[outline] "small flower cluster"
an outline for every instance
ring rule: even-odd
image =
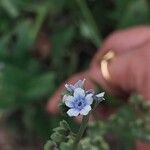
[[[99,102],[103,100],[104,100],[104,92],[97,94],[92,90],[90,90],[86,91],[84,88],[85,78],[84,80],[80,80],[76,83],[73,85],[71,84],[67,84],[65,85],[67,92],[68,93],[63,96],[63,102],[68,108],[67,114],[71,117],[74,116],[82,115],[86,115],[90,112],[92,108],[91,105],[92,105],[94,100],[98,100]]]

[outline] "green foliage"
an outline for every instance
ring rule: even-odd
[[[149,24],[150,12],[149,0],[116,0],[114,1],[98,0],[30,0],[1,0],[0,3],[0,71],[0,113],[2,118],[6,118],[8,124],[12,126],[13,130],[17,128],[19,129],[18,134],[27,134],[31,135],[25,139],[31,143],[35,136],[41,136],[43,142],[49,135],[48,131],[57,125],[60,118],[51,116],[45,112],[46,104],[47,101],[61,83],[67,78],[74,73],[83,70],[88,67],[90,61],[94,53],[100,45],[102,41],[111,31],[135,25],[145,24]],[[142,138],[149,138],[148,130],[143,131],[139,131],[144,125],[143,121],[140,119],[135,122],[140,126],[133,131],[139,134],[137,135]],[[121,114],[128,118],[130,122],[136,116],[132,115],[132,110],[128,109],[128,113],[121,112]],[[117,105],[112,97],[109,97],[110,101],[109,106]],[[94,142],[93,139],[83,139],[83,143],[87,143],[87,141]],[[62,143],[62,147],[67,149],[68,143]],[[128,139],[129,135],[125,135],[125,139]],[[44,34],[44,41],[41,36]],[[97,143],[104,143],[102,140]],[[123,124],[118,124],[124,128]],[[145,121],[149,120],[148,116]]]
[[[54,146],[56,150],[57,148],[58,150],[58,148],[62,150],[69,149],[71,149],[72,143],[73,143],[74,135],[69,126],[67,122],[65,121],[61,121],[60,124],[60,126],[56,128],[53,129],[54,133],[51,136],[51,140],[50,140],[45,144],[44,149],[45,150],[53,150]]]
[[[146,0],[128,0],[124,1],[118,0],[116,2],[116,8],[117,8],[114,12],[114,14],[116,18],[118,21],[118,25],[119,29],[120,27],[122,28],[135,25],[145,24],[149,24],[149,8],[148,1]]]
[[[123,148],[128,149],[134,149],[134,145],[137,139],[148,140],[150,140],[150,120],[148,119],[150,114],[150,106],[148,101],[148,103],[143,101],[143,99],[139,96],[132,96],[129,102],[129,104],[124,105],[119,109],[117,113],[108,118],[108,120],[104,121],[100,120],[89,124],[85,134],[82,138],[78,144],[78,150],[97,150],[102,149],[100,150],[117,149],[118,146],[120,150],[123,146]],[[45,146],[45,150],[51,150],[53,149],[50,147],[54,142],[58,150],[63,150],[67,149],[70,150],[73,148],[73,144],[76,135],[72,133],[70,128],[66,121],[64,121],[60,122],[60,126],[52,130],[55,132],[51,135],[51,139]],[[46,149],[48,144],[50,148]],[[115,144],[112,143],[117,143]]]
[[[45,144],[44,149],[44,150],[48,150],[52,149],[53,150],[58,150],[55,142],[54,142],[50,140]]]
[[[73,148],[73,144],[75,137],[75,135],[71,130],[69,126],[66,121],[61,121],[60,124],[60,126],[52,130],[55,132],[51,135],[51,140],[48,140],[44,147],[44,150],[52,150],[54,149],[67,150],[65,149],[69,150]],[[88,134],[86,138],[85,136],[80,142],[77,149],[80,150],[98,150],[99,148],[103,150],[108,150],[108,146],[101,135],[96,135],[91,132],[93,134]]]

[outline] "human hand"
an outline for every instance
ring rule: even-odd
[[[99,83],[105,89],[113,94],[123,94],[121,95],[129,94],[132,92],[137,92],[137,93],[142,95],[145,99],[149,99],[150,97],[149,88],[150,90],[150,67],[144,67],[150,64],[150,50],[149,52],[150,44],[150,27],[133,27],[135,28],[127,29],[122,31],[118,31],[112,34],[105,40],[103,46],[102,44],[101,50],[95,57],[93,62],[89,70],[90,75],[92,79]],[[110,73],[111,79],[111,84],[110,84],[105,80],[104,79],[99,68],[100,68],[100,60],[103,56],[108,50],[111,50],[115,52],[116,56],[109,65],[108,68]],[[116,87],[118,88],[113,88]]]
[[[145,99],[149,99],[150,97],[150,91],[149,93],[150,85],[150,67],[148,67],[150,64],[150,50],[149,52],[150,46],[150,27],[140,26],[142,27],[136,27],[129,29],[124,30],[115,32],[108,37],[104,42],[101,48],[96,54],[92,61],[89,69],[84,72],[76,74],[69,78],[65,83],[74,83],[79,79],[81,79],[86,78],[87,80],[86,88],[90,88],[88,89],[94,88],[94,85],[92,81],[93,80],[98,83],[102,86],[109,92],[113,94],[129,94],[132,92],[137,92],[142,95],[143,95]],[[103,78],[100,69],[100,60],[105,53],[110,49],[114,51],[117,55],[109,66],[109,70],[112,78],[113,87],[105,80]],[[64,84],[62,84],[50,99],[48,103],[48,111],[54,113],[58,112],[58,104],[60,97],[61,92],[64,90]],[[114,87],[117,87],[117,89],[115,88]],[[120,89],[119,91],[117,90]]]

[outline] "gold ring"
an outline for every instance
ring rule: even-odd
[[[105,54],[101,60],[101,69],[102,75],[105,80],[110,82],[111,81],[111,77],[108,69],[108,65],[111,60],[115,57],[115,53],[111,50]]]

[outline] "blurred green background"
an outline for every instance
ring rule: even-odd
[[[15,146],[24,146],[19,149],[42,149],[42,145],[49,136],[52,128],[56,126],[61,118],[58,116],[52,116],[46,112],[46,103],[48,99],[62,82],[73,73],[78,72],[87,68],[91,59],[106,36],[114,30],[141,24],[150,24],[150,4],[148,0],[0,0],[0,119],[2,131],[6,128],[10,129],[11,134],[5,142],[11,143],[11,139],[17,141]]]

